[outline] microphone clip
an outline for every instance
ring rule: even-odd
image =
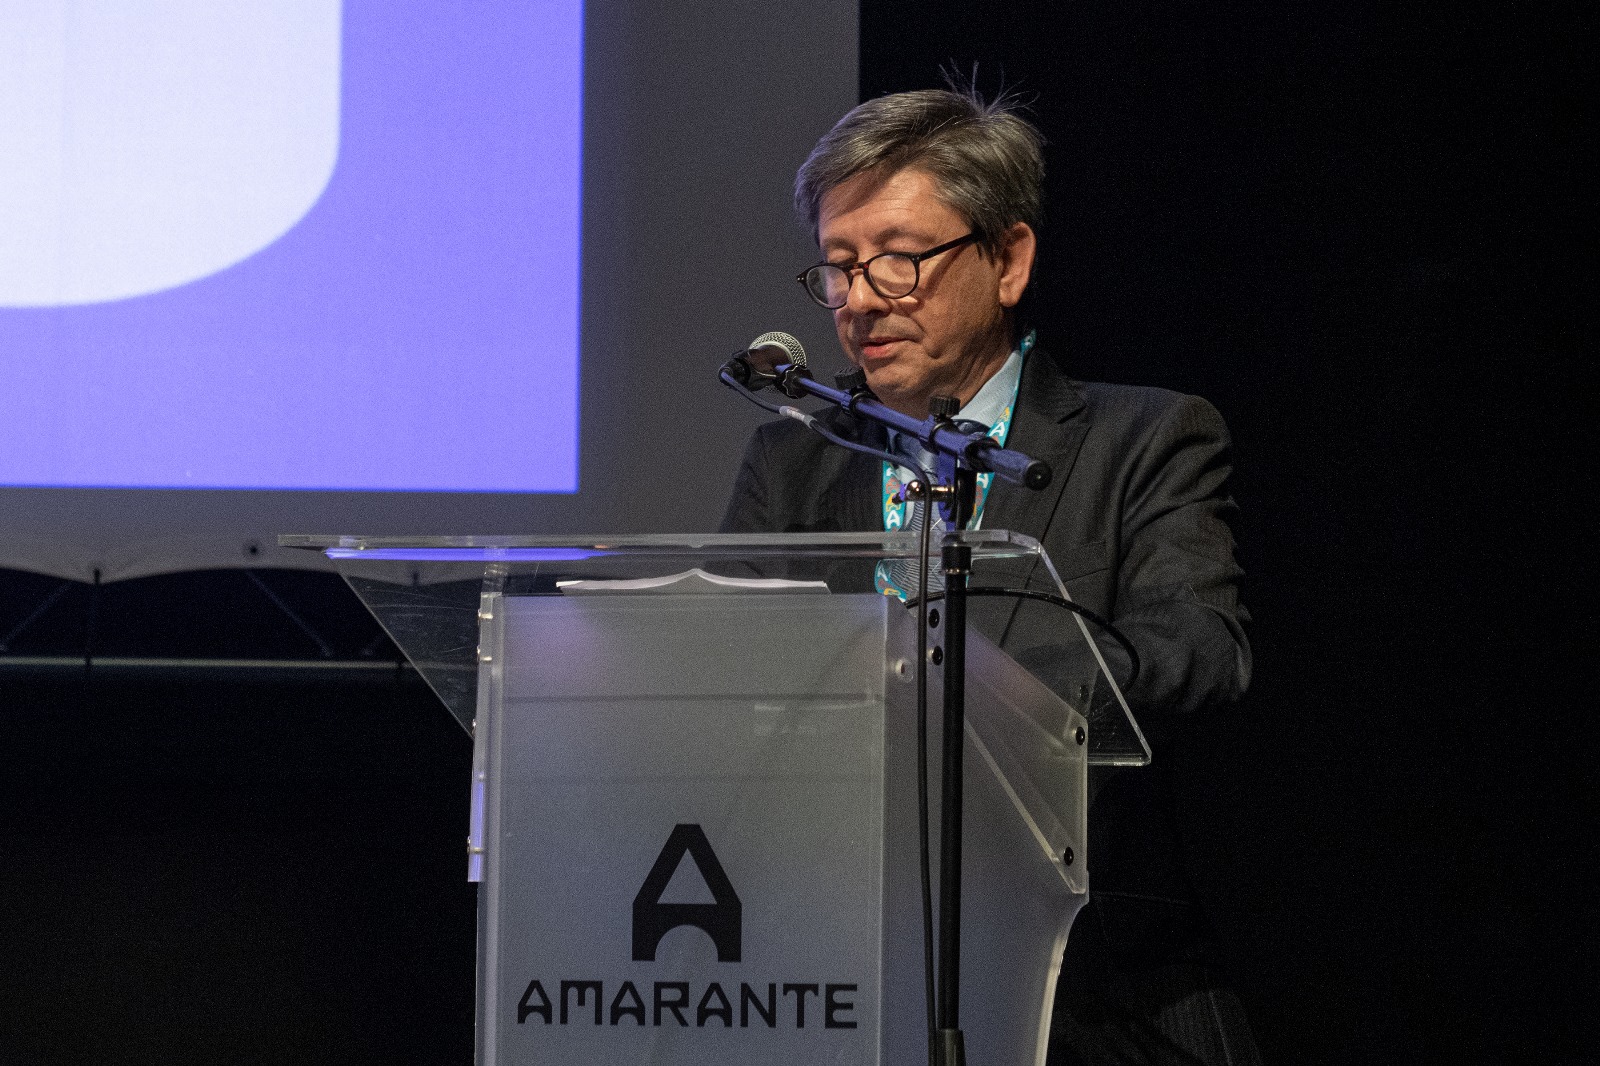
[[[742,386],[753,392],[770,387],[776,388],[791,399],[801,399],[810,394],[799,382],[812,377],[804,362],[772,362],[769,347],[738,351],[724,363],[721,369]]]

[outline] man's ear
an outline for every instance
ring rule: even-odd
[[[997,259],[1000,269],[998,295],[1000,305],[1007,308],[1016,306],[1029,282],[1037,248],[1036,236],[1030,226],[1020,221],[1013,224],[1005,233]]]

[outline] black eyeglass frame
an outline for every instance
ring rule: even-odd
[[[905,298],[913,294],[920,284],[920,265],[924,261],[961,246],[975,242],[979,239],[978,232],[972,231],[963,236],[919,253],[887,251],[860,262],[845,265],[824,261],[810,266],[796,276],[796,280],[816,304],[830,310],[837,310],[848,302],[850,286],[853,282],[855,272],[859,270],[872,290],[882,298],[888,300]],[[895,256],[910,261],[913,267],[913,282],[905,292],[894,295],[884,292],[874,279],[870,269],[872,262],[888,256]],[[831,268],[845,272],[847,279],[844,301],[837,305],[830,305],[818,297],[806,280],[813,272],[825,268]]]

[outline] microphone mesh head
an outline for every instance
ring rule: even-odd
[[[763,334],[751,342],[749,346],[751,350],[774,347],[783,349],[788,355],[782,361],[798,367],[806,367],[806,353],[800,341],[787,333],[774,331]]]

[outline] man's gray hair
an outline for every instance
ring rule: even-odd
[[[989,255],[998,253],[1007,230],[1020,220],[1037,231],[1043,218],[1043,139],[1036,128],[1016,114],[1016,100],[1004,95],[988,103],[974,90],[964,88],[914,91],[882,96],[856,106],[822,137],[796,175],[795,209],[816,237],[823,195],[864,172],[875,170],[886,176],[907,168],[922,170],[933,176],[943,202],[965,218]]]

